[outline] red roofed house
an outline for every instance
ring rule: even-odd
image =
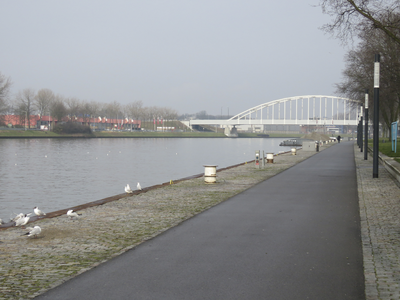
[[[68,122],[70,121],[84,125],[90,126],[92,129],[109,130],[136,130],[141,128],[141,121],[126,118],[124,119],[110,119],[98,117],[98,118],[64,117],[61,122]],[[31,115],[29,119],[29,125],[26,116],[12,115],[4,115],[4,123],[10,127],[21,126],[27,128],[32,128],[44,130],[48,130],[49,122],[50,120],[52,126],[57,125],[55,124],[60,123],[50,116],[43,116],[40,119],[39,115]]]

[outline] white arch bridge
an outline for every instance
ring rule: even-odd
[[[226,127],[235,127],[243,125],[306,125],[310,126],[337,125],[358,125],[358,114],[361,103],[357,100],[339,97],[322,95],[307,95],[305,96],[298,96],[280,99],[264,103],[246,110],[228,119],[223,120],[221,119],[191,120],[188,124],[192,127],[196,125],[206,125]]]

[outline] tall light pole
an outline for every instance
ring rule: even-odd
[[[368,156],[368,100],[369,102],[368,95],[368,88],[365,92],[365,103],[364,107],[365,111],[365,143],[364,160],[367,160]]]
[[[357,144],[360,149],[360,139],[361,141],[360,134],[360,114],[358,111],[357,114],[358,112],[357,117],[358,122],[357,125]]]
[[[374,72],[374,103],[373,134],[373,178],[378,178],[378,162],[379,142],[379,87],[380,65],[380,55],[375,53]]]
[[[360,127],[359,125],[360,133],[360,152],[363,152],[363,125],[362,127],[363,123],[363,107],[361,104],[360,111]]]

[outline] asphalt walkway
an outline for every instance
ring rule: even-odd
[[[248,299],[365,299],[363,260],[356,171],[353,142],[345,142],[330,147],[293,167],[202,213],[127,252],[72,279],[34,299]]]

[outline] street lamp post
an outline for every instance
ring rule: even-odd
[[[357,119],[358,120],[357,127],[357,144],[360,149],[360,116],[358,112]]]
[[[360,152],[363,152],[363,125],[362,127],[363,123],[363,107],[361,104],[360,115],[360,127],[359,125],[360,132]]]
[[[380,55],[375,53],[374,72],[374,107],[373,130],[373,178],[378,178],[378,161],[379,141],[379,88],[380,66]]]
[[[364,105],[365,111],[365,142],[364,149],[365,147],[364,156],[364,160],[367,160],[368,154],[368,100],[368,90],[366,90],[365,93],[365,107]]]

